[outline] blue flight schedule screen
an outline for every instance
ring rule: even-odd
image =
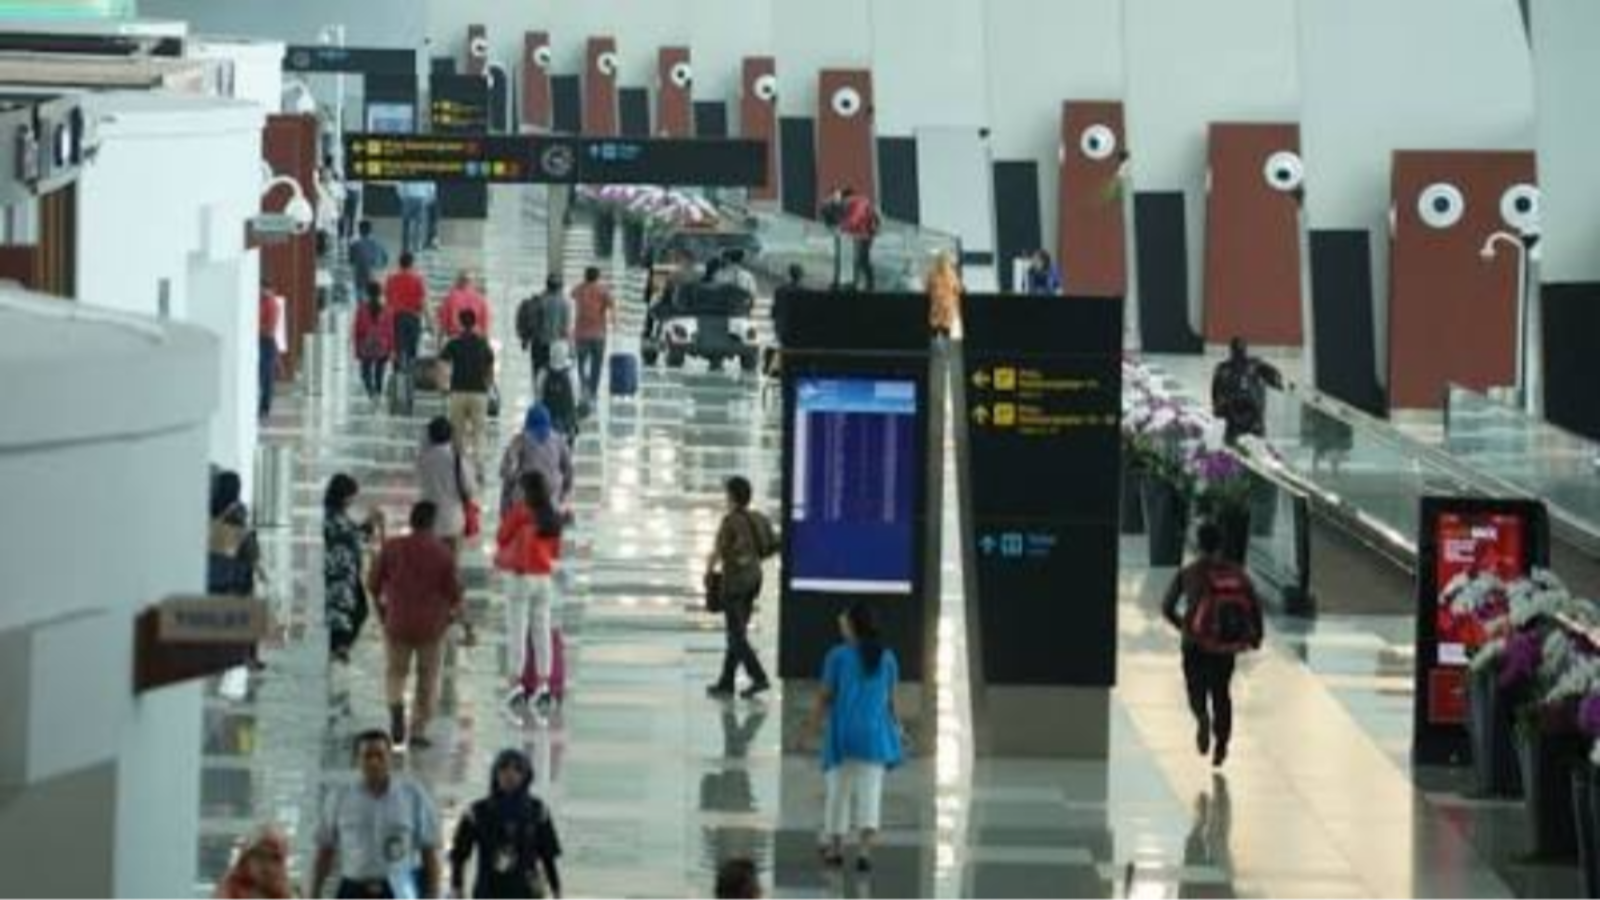
[[[796,385],[790,536],[789,579],[793,590],[823,593],[870,594],[911,594],[913,587],[916,481],[921,471],[921,442],[917,433],[917,384],[902,379],[802,378]]]

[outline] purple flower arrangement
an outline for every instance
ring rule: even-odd
[[[1507,638],[1501,658],[1501,666],[1498,679],[1501,688],[1511,689],[1532,681],[1538,673],[1542,659],[1542,636],[1534,631],[1520,631]]]

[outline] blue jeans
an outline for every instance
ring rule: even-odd
[[[258,375],[259,383],[258,417],[264,419],[270,414],[273,400],[279,352],[275,338],[262,336],[259,341],[260,350]]]
[[[577,342],[577,364],[585,398],[591,401],[597,399],[606,355],[606,339],[583,339]]]

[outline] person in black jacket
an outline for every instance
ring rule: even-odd
[[[549,808],[531,792],[534,768],[525,753],[509,748],[499,754],[492,770],[489,795],[473,804],[459,822],[450,850],[450,882],[455,896],[463,896],[465,865],[476,853],[477,863],[472,896],[479,898],[561,897],[562,889],[556,862],[562,851]]]
[[[1226,425],[1225,441],[1232,446],[1245,435],[1265,437],[1266,389],[1283,389],[1282,374],[1272,365],[1250,354],[1246,343],[1241,337],[1231,339],[1228,358],[1215,367],[1212,385],[1213,414]]]

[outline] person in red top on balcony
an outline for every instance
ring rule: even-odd
[[[489,308],[485,297],[477,290],[472,272],[464,270],[459,274],[454,287],[447,296],[439,311],[439,326],[448,339],[458,337],[464,330],[461,320],[461,314],[466,311],[474,312],[477,332],[487,337],[491,334]]]
[[[258,308],[259,381],[258,388],[258,417],[264,421],[270,413],[273,401],[275,381],[278,375],[280,354],[285,350],[283,329],[284,299],[267,286],[263,285],[260,292]]]
[[[384,292],[388,308],[393,318],[395,333],[396,373],[409,371],[417,356],[426,306],[427,289],[425,280],[415,269],[415,256],[409,252],[400,256],[399,269],[390,275],[385,283]]]
[[[881,226],[881,219],[875,206],[871,200],[847,186],[842,192],[843,211],[839,231],[854,242],[854,270],[852,284],[855,289],[870,291],[875,290],[875,280],[871,261],[872,247]]]
[[[554,573],[561,554],[562,518],[553,501],[547,479],[535,470],[521,475],[522,502],[514,504],[503,517],[497,537],[496,568],[508,575],[510,594],[507,605],[508,630],[506,660],[511,689],[506,702],[514,709],[527,705],[528,699],[521,684],[528,644],[533,643],[534,662],[541,686],[534,702],[542,713],[552,703],[548,687],[553,669],[554,647],[553,623],[556,600]]]
[[[353,321],[353,338],[355,355],[360,364],[362,381],[370,399],[376,402],[383,394],[386,362],[394,355],[395,339],[394,317],[392,311],[385,307],[382,288],[374,282],[368,285],[366,301],[358,308]]]

